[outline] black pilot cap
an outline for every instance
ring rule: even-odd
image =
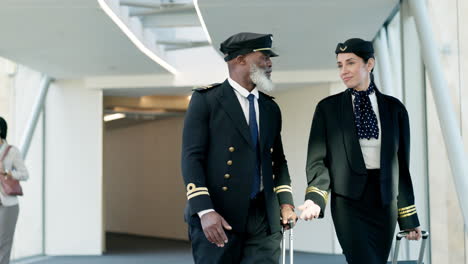
[[[362,58],[366,60],[370,58],[374,58],[374,50],[372,42],[363,40],[364,39],[356,38],[352,38],[347,40],[343,43],[338,43],[335,52],[338,56],[339,53],[353,53]]]
[[[231,60],[237,57],[237,56],[247,54],[253,52],[260,51],[272,57],[278,56],[279,55],[272,51],[272,34],[261,34],[255,33],[244,32],[233,35],[220,44],[220,51],[225,55],[224,59],[226,62]]]

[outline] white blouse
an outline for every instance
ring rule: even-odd
[[[253,94],[256,100],[254,102],[254,106],[256,114],[256,118],[258,129],[259,130],[260,130],[259,109],[258,101],[259,97],[259,92],[257,88],[255,88],[250,92],[235,81],[233,80],[229,77],[228,80],[229,84],[233,87],[237,98],[240,104],[247,122],[248,125],[249,123],[249,111],[250,107],[249,104],[249,100],[246,98],[251,94]]]
[[[379,134],[378,139],[372,138],[370,140],[366,139],[359,139],[360,144],[366,168],[367,169],[380,169],[381,145],[381,137],[382,135],[380,118],[377,99],[375,92],[369,95],[372,106],[374,112],[375,112],[379,129]],[[354,95],[352,95],[353,110],[354,112]]]
[[[14,146],[13,145],[10,149],[3,162],[4,170],[7,170],[11,172],[13,178],[20,181],[26,181],[29,177],[29,175],[21,155],[19,149]],[[18,204],[18,197],[14,196],[5,195],[0,183],[0,199],[2,206],[12,206]],[[8,144],[4,141],[4,143],[0,145],[0,159],[6,150]]]

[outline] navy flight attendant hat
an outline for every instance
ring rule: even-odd
[[[338,43],[336,48],[335,50],[335,54],[344,53],[353,53],[360,57],[364,59],[374,58],[374,50],[372,42],[363,40],[364,39],[356,38],[352,38],[347,40],[343,43]]]

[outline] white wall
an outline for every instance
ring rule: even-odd
[[[25,164],[29,172],[29,180],[21,183],[24,191],[24,196],[19,198],[20,208],[19,216],[16,228],[12,254],[12,258],[18,258],[43,254],[43,203],[42,199],[43,169],[43,117],[41,117],[37,124],[27,156],[25,160]],[[23,66],[19,66],[15,78],[13,91],[11,95],[13,102],[13,112],[9,121],[9,129],[8,133],[9,143],[19,147],[25,131],[26,125],[31,116],[34,103],[37,99],[39,92],[39,85],[41,78],[41,74]]]
[[[180,154],[181,134],[183,118],[176,118],[167,120],[154,121],[126,127],[105,128],[104,151],[104,184],[106,204],[106,230],[108,231],[180,239],[187,239],[186,226],[182,218],[185,196],[182,179],[180,173]],[[297,206],[303,203],[306,186],[305,166],[307,151],[307,146],[311,123],[316,104],[330,94],[330,84],[324,84],[300,89],[295,89],[275,93],[276,100],[281,107],[283,118],[283,142],[293,183],[294,197]],[[327,207],[326,218],[311,223],[299,222],[295,234],[295,249],[301,251],[328,253],[342,253],[340,248],[336,241],[329,208]],[[161,223],[166,218],[172,219],[165,224]],[[160,217],[164,214],[165,218]]]
[[[292,181],[294,201],[296,206],[300,205],[304,202],[305,192],[307,185],[305,170],[307,154],[307,148],[311,124],[316,105],[320,100],[330,95],[330,84],[321,84],[299,89],[292,89],[287,91],[275,93],[276,101],[281,108],[283,120],[283,126],[282,137],[286,156]],[[324,253],[341,253],[340,247],[336,245],[335,233],[332,222],[329,206],[327,206],[324,219],[315,220],[311,222],[300,221],[296,227],[295,234],[295,250],[302,251]]]
[[[42,152],[43,148],[42,119],[41,117],[35,131],[25,163],[30,173],[30,179],[26,182],[21,183],[25,196],[19,197],[20,211],[16,229],[11,257],[14,259],[24,257],[42,254],[43,250],[42,245],[42,233],[43,229],[42,212],[42,191],[43,165],[42,160],[43,154]],[[37,97],[39,90],[39,83],[41,75],[37,72],[20,65],[18,67],[12,62],[0,58],[0,115],[5,118],[8,124],[8,133],[7,137],[8,143],[19,147],[19,144],[25,131],[25,127],[31,115],[32,107]]]
[[[49,91],[46,104],[46,161],[45,217],[46,222],[45,251],[47,255],[65,255],[102,254],[102,236],[103,232],[102,207],[102,91],[85,89],[83,81],[60,81],[53,84]]]
[[[106,125],[104,136],[104,179],[106,223],[106,231],[174,239],[187,240],[187,227],[183,219],[183,213],[186,201],[185,189],[181,174],[180,165],[183,117],[175,117],[167,119],[152,121],[120,127],[112,126],[111,122]]]

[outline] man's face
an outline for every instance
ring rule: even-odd
[[[272,62],[269,55],[265,54],[261,52],[257,51],[258,52],[254,52],[247,54],[245,58],[247,63],[249,66],[253,64],[264,71],[267,78],[270,79],[272,70]]]
[[[269,55],[265,54],[261,52],[254,52],[249,54],[245,58],[246,64],[248,67],[250,80],[255,84],[258,89],[268,92],[270,92],[274,89],[274,85],[270,78],[272,70],[272,62]]]

